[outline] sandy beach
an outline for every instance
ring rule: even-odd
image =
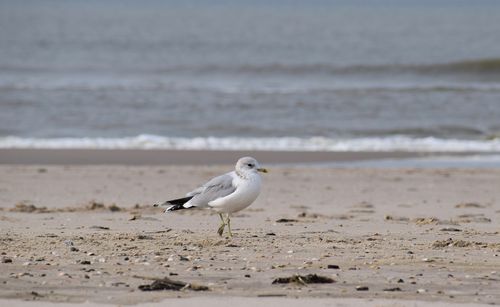
[[[235,236],[231,238],[217,236],[218,216],[206,211],[193,211],[165,214],[151,205],[181,195],[213,176],[232,169],[232,165],[205,166],[201,165],[63,165],[5,164],[0,166],[0,298],[19,303],[25,301],[131,304],[153,303],[168,299],[172,302],[196,305],[205,297],[216,303],[241,298],[249,305],[254,305],[259,298],[270,297],[278,302],[299,298],[308,303],[315,299],[322,303],[357,305],[362,303],[401,304],[417,301],[480,304],[500,304],[500,237],[498,223],[500,216],[500,169],[394,169],[334,168],[274,165],[264,179],[263,192],[252,206],[234,216],[232,222]],[[180,291],[141,291],[138,287],[166,277],[189,284]],[[272,283],[276,279],[313,274],[330,279],[331,283],[309,284],[299,279],[291,283]]]

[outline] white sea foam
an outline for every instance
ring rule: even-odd
[[[404,136],[374,137],[366,138],[338,139],[322,137],[301,138],[293,137],[211,137],[197,137],[193,138],[171,137],[144,134],[134,137],[112,138],[25,138],[12,136],[0,138],[0,148],[64,149],[173,149],[196,150],[259,150],[282,151],[367,151],[371,152],[386,151],[448,152],[500,152],[500,139],[484,140],[442,139],[433,137],[415,138]]]

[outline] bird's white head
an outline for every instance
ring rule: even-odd
[[[260,172],[267,173],[267,169],[263,168],[261,168],[257,160],[251,157],[241,157],[237,162],[235,167],[236,171],[241,173],[243,174],[247,174]]]

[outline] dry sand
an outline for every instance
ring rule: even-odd
[[[500,170],[335,169],[308,167],[275,167],[265,176],[263,193],[253,205],[232,218],[235,236],[231,239],[217,236],[218,216],[206,211],[187,211],[165,215],[150,205],[180,195],[213,176],[227,170],[232,166],[197,167],[193,166],[67,166],[2,165],[0,169],[0,298],[57,302],[85,302],[127,304],[157,302],[169,298],[191,298],[180,301],[198,305],[206,297],[211,302],[228,302],[237,297],[247,297],[246,306],[254,305],[266,296],[285,304],[289,298],[303,298],[305,304],[311,304],[311,298],[324,305],[368,303],[365,299],[376,299],[377,305],[401,306],[410,301],[461,303],[500,303]],[[163,277],[209,287],[209,291],[142,291],[137,288]],[[275,278],[313,274],[331,278],[336,282],[325,284],[271,284]],[[324,300],[332,298],[351,298],[363,300]]]

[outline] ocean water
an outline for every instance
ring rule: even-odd
[[[411,151],[451,151],[500,152],[500,2],[489,0],[466,1],[454,0],[419,1],[402,0],[333,1],[228,1],[24,0],[0,0],[0,148],[142,148],[221,149]]]

